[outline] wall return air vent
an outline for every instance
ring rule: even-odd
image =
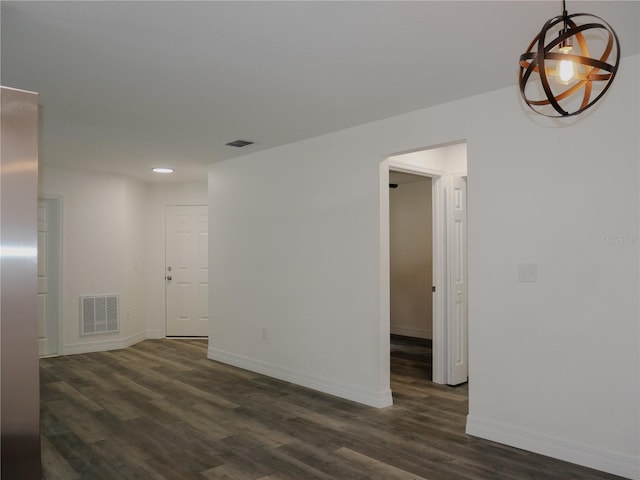
[[[80,325],[81,335],[85,335],[105,333],[119,332],[119,295],[100,295],[98,296],[86,296],[80,297]]]

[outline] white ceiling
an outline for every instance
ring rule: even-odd
[[[39,92],[42,109],[41,163],[119,173],[150,181],[167,181],[149,171],[155,165],[176,167],[172,180],[206,179],[206,165],[241,155],[517,83],[517,59],[547,19],[561,13],[561,1],[411,1],[374,1],[210,2],[163,1],[1,2],[2,85]],[[568,1],[569,12],[586,11],[600,16],[613,26],[620,38],[623,56],[639,53],[640,1]],[[223,145],[238,138],[253,140],[255,145],[239,149]]]

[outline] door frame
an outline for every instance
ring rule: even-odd
[[[56,353],[50,356],[64,355],[64,331],[62,294],[63,290],[63,267],[64,263],[63,248],[63,196],[59,195],[38,195],[38,201],[43,201],[48,203],[53,209],[53,222],[49,223],[54,227],[53,232],[50,231],[50,239],[54,240],[53,244],[49,241],[50,254],[47,259],[54,260],[53,269],[50,262],[48,268],[55,272],[51,277],[52,283],[55,287],[53,292],[55,300],[54,312],[56,317],[55,326],[57,330]]]
[[[432,221],[433,243],[433,283],[436,288],[433,298],[432,347],[432,382],[446,385],[447,375],[447,326],[446,317],[447,295],[447,264],[446,260],[447,250],[446,246],[445,183],[448,173],[423,166],[406,164],[397,160],[386,159],[383,163],[386,174],[386,199],[387,209],[386,219],[380,222],[387,231],[386,242],[382,247],[389,250],[388,179],[390,170],[398,172],[428,177],[432,178],[432,206],[433,212]],[[387,262],[386,273],[386,296],[389,297],[390,277],[389,261]]]

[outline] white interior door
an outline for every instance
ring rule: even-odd
[[[446,214],[447,218],[448,282],[447,337],[447,384],[455,385],[468,381],[468,335],[467,302],[467,264],[466,179],[462,177],[451,177],[447,197]]]
[[[166,206],[166,259],[165,272],[166,294],[166,336],[208,336],[208,207],[200,205]]]
[[[38,204],[38,257],[37,261],[38,287],[38,338],[40,356],[48,356],[57,354],[58,336],[57,297],[57,276],[56,267],[57,237],[56,232],[57,224],[56,205],[53,200],[39,199]]]

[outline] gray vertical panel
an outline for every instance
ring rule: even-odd
[[[0,297],[0,382],[1,476],[3,480],[40,480],[39,392],[37,310],[37,234],[38,96],[32,93],[3,88],[0,91],[0,129],[1,141],[0,164]]]

